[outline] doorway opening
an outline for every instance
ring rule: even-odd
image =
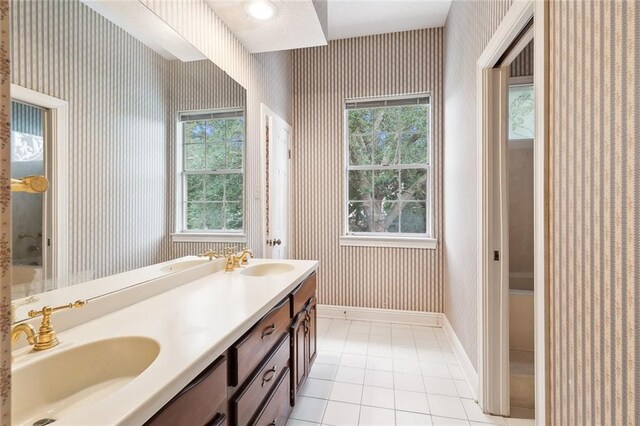
[[[48,245],[48,224],[51,220],[48,193],[13,192],[12,197],[12,290],[13,298],[20,298],[50,290],[49,285],[51,276],[50,265],[50,251]],[[47,118],[50,112],[46,109],[12,99],[11,106],[11,179],[22,179],[28,176],[44,176],[50,181],[47,164],[49,143],[46,127]]]
[[[534,198],[534,178],[535,112],[533,70],[533,40],[531,40],[509,65],[507,112],[508,116],[507,125],[506,173],[508,228],[508,255],[504,257],[508,265],[509,310],[509,382],[510,416],[521,418],[534,418],[535,401],[534,370]]]
[[[541,424],[545,422],[546,412],[547,313],[545,280],[547,268],[547,253],[545,248],[547,216],[544,208],[547,187],[546,166],[547,98],[546,91],[546,27],[548,23],[547,7],[543,2],[524,1],[514,2],[477,62],[479,135],[478,154],[478,182],[480,198],[478,213],[479,232],[478,240],[478,402],[485,413],[504,416],[534,418]]]
[[[49,188],[42,194],[12,192],[13,236],[13,277],[12,296],[16,304],[20,303],[17,299],[70,285],[68,248],[69,234],[69,210],[68,195],[69,191],[68,168],[68,102],[18,85],[11,84],[12,117],[11,124],[11,142],[12,180],[37,175],[46,177],[49,182]]]

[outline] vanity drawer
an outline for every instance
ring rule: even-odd
[[[289,344],[289,335],[283,335],[276,350],[257,372],[241,393],[232,401],[232,408],[235,420],[238,425],[246,425],[253,416],[256,410],[274,386],[280,373],[288,368],[290,351]]]
[[[280,339],[283,334],[287,333],[290,320],[290,303],[288,298],[286,298],[274,308],[253,328],[242,338],[235,343],[231,348],[229,352],[232,360],[232,367],[230,373],[230,386],[237,386],[243,382],[275,345]]]
[[[266,404],[257,417],[253,425],[258,426],[284,426],[286,423],[291,410],[289,394],[289,389],[290,373],[288,369],[281,375],[278,381],[277,386]]]
[[[316,273],[314,272],[301,283],[291,294],[291,310],[290,314],[291,318],[294,318],[298,312],[302,310],[308,301],[314,294],[316,290]]]
[[[222,356],[206,369],[182,390],[145,424],[147,425],[160,426],[191,426],[222,425],[226,422],[227,368],[226,358]]]

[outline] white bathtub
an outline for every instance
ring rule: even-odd
[[[529,351],[534,351],[534,292],[530,290],[519,290],[511,289],[509,292],[509,307],[510,311],[509,318],[509,328],[510,350]]]

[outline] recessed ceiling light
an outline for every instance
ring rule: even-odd
[[[275,14],[277,10],[275,5],[271,1],[267,0],[250,0],[245,2],[244,8],[248,15],[256,19],[262,20],[266,20],[272,18]]]

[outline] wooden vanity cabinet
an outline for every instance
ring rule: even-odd
[[[227,424],[227,364],[225,356],[221,356],[200,374],[173,398],[144,425],[150,426],[221,426]]]
[[[291,390],[290,395],[291,401],[291,405],[294,406],[299,392],[309,374],[312,365],[315,360],[317,352],[317,329],[316,320],[317,316],[316,299],[315,295],[316,291],[316,275],[314,273],[305,280],[297,289],[292,292],[291,297],[292,300],[291,307],[297,311],[292,313],[293,317],[293,321],[290,328],[291,348],[291,361],[292,365],[291,380]]]
[[[285,424],[295,402],[296,395],[306,379],[316,356],[316,275],[314,272],[272,309],[226,351],[226,355],[221,357],[197,377],[147,422],[148,426],[208,426],[239,425],[280,426]]]

